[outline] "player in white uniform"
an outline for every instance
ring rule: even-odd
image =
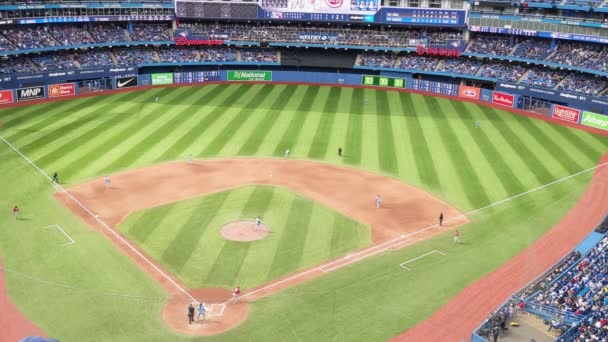
[[[376,208],[379,209],[381,205],[381,196],[378,194],[376,198]]]
[[[256,217],[256,226],[255,230],[258,231],[262,230],[261,229],[261,219],[258,217]]]
[[[289,157],[290,150],[288,149],[286,149],[284,157],[287,158]]]
[[[104,175],[104,185],[105,189],[109,189],[110,187],[110,182],[111,184],[110,177],[106,175],[105,177]]]

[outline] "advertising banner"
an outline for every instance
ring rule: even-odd
[[[552,117],[555,118],[566,121],[579,123],[578,122],[580,114],[580,110],[563,106],[557,105],[553,105]]]
[[[230,81],[272,81],[272,71],[227,71],[227,80]]]
[[[59,97],[66,96],[71,96],[75,95],[75,84],[73,83],[66,83],[62,84],[48,85],[48,93],[49,98]]]
[[[514,96],[510,94],[507,94],[502,92],[494,91],[493,94],[492,99],[492,103],[510,107],[512,108],[514,104]]]
[[[479,100],[481,95],[481,90],[480,88],[468,86],[460,85],[459,88],[458,96],[464,98]]]
[[[406,88],[406,79],[402,78],[398,78],[381,76],[376,76],[364,75],[361,79],[361,84],[367,86],[391,87],[396,88]]]
[[[2,90],[4,91],[0,91],[0,104],[7,104],[12,103],[14,102],[13,91],[14,90]]]
[[[301,33],[299,34],[298,35],[298,39],[303,41],[318,42],[325,42],[334,41],[338,39],[338,35],[336,34],[317,34]]]
[[[608,116],[590,112],[584,111],[582,115],[582,119],[581,124],[587,126],[605,130],[608,130]]]
[[[129,77],[117,77],[116,80],[116,88],[119,89],[125,88],[136,87],[138,84],[138,77],[136,76],[133,76]]]
[[[158,74],[153,74],[151,75],[151,79],[152,85],[162,85],[173,84],[173,73],[156,73]]]
[[[174,31],[174,39],[176,46],[199,46],[220,45],[224,44],[224,38],[228,38],[222,35],[202,36],[193,34],[187,30],[179,29]]]
[[[40,99],[44,99],[45,97],[45,87],[43,86],[37,86],[35,87],[30,87],[17,89],[17,101],[20,102],[35,100]]]

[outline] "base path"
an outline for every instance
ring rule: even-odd
[[[18,341],[23,338],[29,336],[47,336],[44,332],[26,317],[22,314],[8,296],[4,278],[4,271],[1,269],[2,261],[0,257],[0,341]]]
[[[561,221],[537,241],[496,270],[466,288],[429,318],[411,329],[396,337],[391,341],[436,341],[459,342],[464,339],[468,341],[474,329],[478,326],[495,310],[514,293],[541,275],[571,251],[601,222],[608,211],[608,167],[601,167],[596,169],[594,176],[583,196]],[[599,165],[608,162],[608,153],[601,158]]]
[[[352,168],[316,162],[298,160],[238,158],[162,164],[111,175],[111,189],[105,189],[101,178],[68,189],[69,194],[80,202],[112,229],[135,211],[251,184],[281,186],[300,194],[370,226],[374,245],[321,265],[292,274],[268,284],[247,291],[241,298],[246,303],[352,264],[390,249],[397,249],[469,222],[460,212],[431,194],[388,177]],[[186,288],[179,280],[172,276],[134,244],[122,241],[117,235],[126,240],[122,234],[101,229],[109,238],[174,296],[172,302],[182,302],[179,317],[183,316],[188,302],[188,295],[179,290],[177,285]],[[57,193],[57,198],[92,227],[100,228],[98,222],[64,193]],[[193,334],[193,329],[183,317],[180,325],[168,324],[182,333]],[[199,334],[209,335],[213,329],[210,324],[203,329],[195,329]],[[382,207],[377,209],[374,202],[378,193],[382,198]],[[444,225],[439,227],[437,222],[440,211],[444,213]],[[229,319],[222,316],[214,320]],[[165,312],[164,318],[172,316]],[[235,325],[246,318],[242,317]]]

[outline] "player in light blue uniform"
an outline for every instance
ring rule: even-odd
[[[379,209],[381,205],[381,196],[378,194],[376,198],[376,208]]]
[[[204,305],[204,303],[200,303],[198,308],[198,312],[197,321],[200,321],[200,317],[202,316],[204,322],[206,319],[206,309]]]

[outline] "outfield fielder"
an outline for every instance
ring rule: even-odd
[[[286,149],[284,157],[287,158],[289,157],[290,150],[288,149]]]

